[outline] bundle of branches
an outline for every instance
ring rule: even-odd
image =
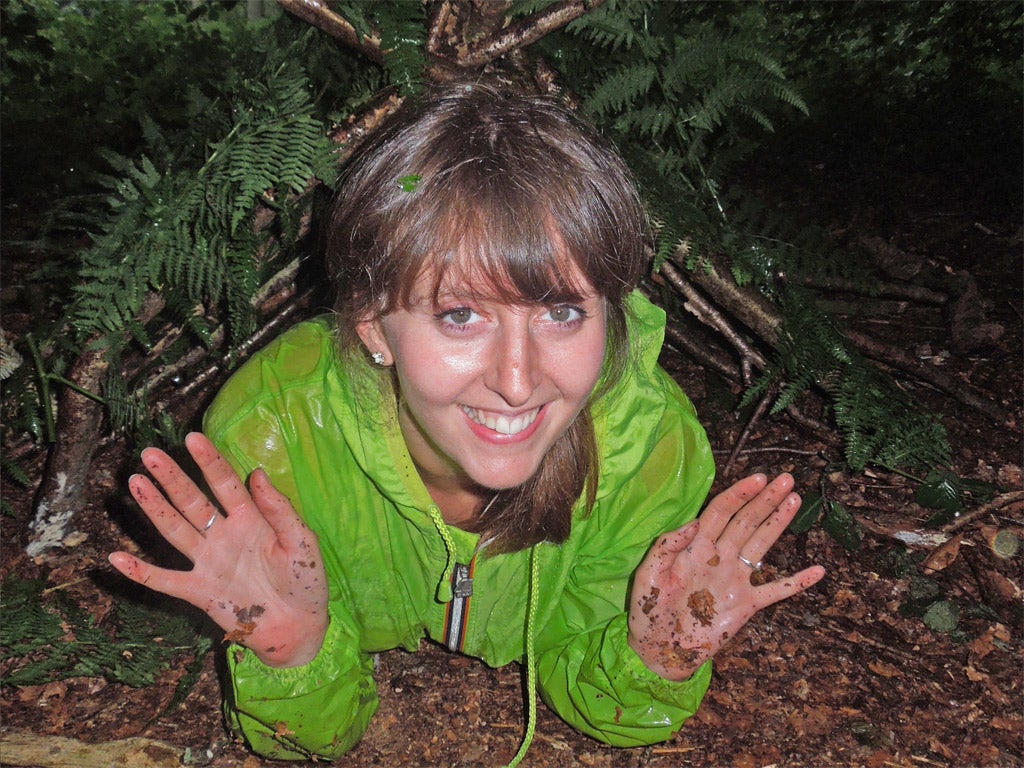
[[[485,71],[567,99],[613,138],[635,171],[659,232],[648,292],[670,311],[669,341],[744,386],[758,418],[769,409],[796,412],[799,396],[811,388],[821,392],[855,470],[872,463],[927,468],[950,463],[941,422],[918,408],[869,358],[879,360],[999,419],[999,408],[899,352],[841,330],[819,310],[807,285],[842,285],[877,291],[876,277],[850,259],[829,258],[827,237],[789,224],[750,198],[721,188],[727,172],[777,121],[797,118],[807,107],[771,53],[758,6],[656,2],[461,0],[328,5],[321,0],[278,0],[290,24],[310,24],[291,47],[268,45],[260,72],[239,78],[218,110],[207,104],[195,135],[174,145],[204,148],[197,164],[167,150],[161,157],[111,158],[117,175],[79,269],[75,300],[60,328],[66,333],[33,347],[35,385],[24,384],[26,404],[48,415],[52,385],[59,385],[58,417],[47,435],[53,445],[33,524],[29,552],[36,555],[60,543],[70,530],[94,448],[109,431],[133,430],[139,440],[174,440],[175,425],[159,418],[172,398],[186,399],[199,383],[217,376],[293,315],[310,293],[299,276],[316,189],[330,187],[337,162],[420,82]],[[311,72],[326,55],[345,62],[315,84]],[[189,384],[160,391],[160,385],[185,378]],[[331,115],[320,104],[327,100],[342,107]],[[827,433],[833,426],[801,417]],[[703,337],[684,326],[695,319]]]

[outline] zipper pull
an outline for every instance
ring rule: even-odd
[[[470,576],[470,570],[469,566],[457,563],[454,570],[452,579],[453,587],[453,597],[465,599],[472,595],[473,587],[473,580]]]

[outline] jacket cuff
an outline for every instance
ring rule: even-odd
[[[269,667],[247,648],[236,646],[228,648],[228,665],[232,682],[231,698],[225,701],[225,713],[229,724],[256,753],[276,759],[307,759],[318,756],[335,759],[353,746],[361,736],[377,707],[378,700],[372,677],[372,658],[360,651],[357,633],[340,617],[332,615],[318,656],[305,665],[286,668]]]
[[[636,687],[646,688],[656,700],[673,703],[686,713],[686,719],[695,713],[710,683],[712,664],[710,659],[698,668],[689,678],[679,681],[668,680],[650,670],[628,643],[628,617],[624,612],[610,623],[607,636],[616,649],[616,655],[621,660],[620,674],[629,678]]]
[[[329,616],[328,624],[321,647],[316,656],[304,665],[289,667],[273,667],[262,662],[256,654],[244,645],[233,643],[228,646],[228,662],[232,677],[236,682],[236,687],[244,680],[251,678],[258,679],[261,687],[261,694],[265,696],[269,687],[279,684],[293,692],[296,682],[323,677],[330,679],[339,670],[331,668],[333,662],[348,655],[337,653],[340,646],[351,646],[355,639],[345,632],[343,622],[336,621],[333,616]]]

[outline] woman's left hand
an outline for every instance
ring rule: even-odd
[[[630,599],[629,643],[648,668],[667,680],[686,680],[760,609],[804,591],[824,577],[824,567],[812,566],[794,575],[762,584],[752,584],[751,575],[759,569],[762,558],[790,523],[800,506],[800,497],[791,491],[795,482],[789,474],[782,474],[769,483],[764,474],[746,477],[715,497],[698,519],[659,538],[637,571]]]

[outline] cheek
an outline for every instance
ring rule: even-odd
[[[478,356],[438,350],[427,344],[410,343],[399,348],[396,358],[396,371],[403,396],[407,402],[432,405],[447,404],[453,401],[464,386],[466,380],[472,377]]]
[[[579,343],[561,351],[554,358],[554,364],[559,372],[559,379],[562,383],[561,390],[575,399],[582,401],[588,398],[599,378],[604,359],[605,346],[603,333],[586,339],[579,339]]]
[[[462,376],[472,375],[478,367],[481,356],[478,351],[460,350],[447,350],[432,359],[429,364],[433,365],[437,375]]]

